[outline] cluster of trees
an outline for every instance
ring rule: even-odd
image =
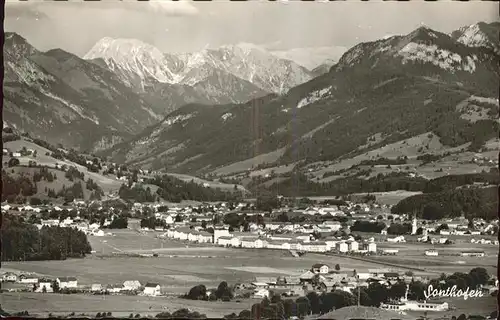
[[[255,206],[257,210],[261,210],[263,211],[270,212],[274,209],[280,207],[280,202],[276,195],[274,195],[270,193],[266,193],[258,196],[256,200],[256,204]]]
[[[408,176],[404,173],[393,172],[387,175],[380,174],[369,179],[363,179],[355,177],[348,177],[334,180],[330,182],[322,183],[318,183],[310,181],[307,176],[298,172],[291,174],[290,178],[280,183],[274,184],[267,189],[272,190],[279,190],[280,194],[287,196],[296,196],[300,195],[311,196],[340,195],[345,195],[363,192],[371,193],[376,192],[385,192],[398,190],[419,191],[423,190],[427,180],[423,178],[417,177],[413,178]]]
[[[388,227],[387,232],[388,234],[395,235],[403,235],[411,233],[412,228],[412,224],[410,223],[402,223],[404,224],[398,223],[393,223]]]
[[[90,198],[90,200],[99,200],[104,196],[104,192],[96,182],[89,178],[86,183],[86,189],[91,191]]]
[[[231,301],[234,297],[234,290],[228,285],[226,281],[222,281],[217,288],[217,289],[209,291],[204,285],[198,285],[191,288],[188,293],[181,297],[188,299],[195,300],[217,301],[218,300],[227,301]]]
[[[70,181],[72,182],[76,179],[84,180],[84,173],[79,171],[76,167],[72,166],[70,167],[69,167],[65,173],[65,177]]]
[[[156,315],[155,318],[160,319],[205,319],[207,318],[205,314],[200,314],[199,312],[195,311],[190,311],[189,309],[183,308],[171,313],[167,312],[163,312]],[[137,319],[137,314],[136,317]]]
[[[443,274],[437,279],[431,280],[429,284],[433,286],[433,288],[440,290],[442,289],[445,290],[452,287],[452,286],[456,285],[458,289],[466,290],[468,287],[472,289],[476,289],[480,285],[486,285],[490,279],[490,276],[485,268],[478,267],[473,269],[468,273],[456,272],[451,275],[447,276]]]
[[[376,159],[364,160],[359,164],[362,165],[371,165],[369,166],[378,165],[399,165],[406,164],[408,159],[407,156],[403,156],[405,157],[398,157],[395,159],[390,159],[383,157]]]
[[[496,185],[500,184],[500,177],[496,169],[491,172],[485,172],[474,174],[450,175],[437,178],[431,180],[426,183],[425,187],[422,191],[426,193],[440,192],[450,190],[454,190],[460,186],[471,185],[475,183],[480,183],[490,185]]]
[[[84,198],[84,194],[82,184],[79,180],[79,182],[75,182],[72,186],[68,188],[64,185],[63,186],[61,190],[57,193],[57,197],[63,197],[65,202],[71,202],[75,199],[82,199]]]
[[[91,247],[84,233],[74,228],[50,227],[44,226],[40,230],[31,224],[25,222],[23,218],[6,214],[4,214],[1,228],[2,234],[2,245],[1,261],[10,261],[49,260],[62,260],[72,257],[82,257],[91,252]]]
[[[440,155],[435,155],[426,153],[426,154],[421,155],[417,156],[417,158],[415,159],[422,161],[423,163],[424,164],[433,162],[438,160],[442,158],[444,156]]]
[[[109,229],[126,229],[128,226],[128,217],[124,215],[119,215],[121,216],[114,216],[112,221],[111,222],[107,227]]]
[[[217,188],[206,188],[193,181],[187,182],[181,180],[164,174],[162,177],[156,177],[147,181],[147,183],[155,185],[159,187],[156,193],[164,200],[177,203],[183,200],[210,201],[237,201],[242,198],[240,192],[225,192]]]
[[[55,180],[57,180],[57,175],[49,171],[48,168],[44,167],[41,167],[38,172],[34,172],[33,176],[33,180],[35,183],[40,181],[43,180],[47,181],[48,182],[52,182]]]
[[[423,219],[434,220],[438,220],[447,217],[458,217],[463,215],[467,218],[482,218],[488,221],[497,218],[498,187],[490,187],[488,188],[478,188],[450,190],[440,192],[419,194],[403,199],[391,209],[392,213],[399,214],[410,212],[420,212]]]
[[[265,226],[264,220],[263,216],[259,214],[253,215],[247,215],[244,213],[240,215],[240,214],[233,212],[225,215],[223,219],[224,223],[230,226],[231,229],[238,229],[243,226],[244,231],[249,231],[249,223],[255,223],[258,225]]]
[[[148,186],[145,190],[142,186],[136,184],[132,187],[123,184],[120,188],[118,193],[121,199],[129,201],[138,202],[155,202],[158,200],[158,196],[152,193],[150,188]]]
[[[363,221],[357,220],[351,227],[351,231],[366,232],[375,233],[379,233],[384,229],[386,228],[386,224],[382,222],[377,222]]]
[[[146,228],[153,229],[159,226],[162,227],[166,227],[166,224],[164,220],[158,219],[154,217],[148,217],[150,218],[145,218],[141,219],[140,224],[141,228]]]
[[[25,199],[23,198],[32,196],[37,193],[37,189],[36,185],[29,177],[22,175],[16,177],[8,174],[5,170],[2,170],[2,193],[1,197],[2,201],[6,201],[9,203],[24,203]]]
[[[2,137],[2,141],[4,144],[11,141],[16,141],[21,139],[22,138],[18,135],[16,134],[12,134],[4,135],[3,133]]]

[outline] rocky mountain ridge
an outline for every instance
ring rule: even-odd
[[[187,105],[168,115],[160,124],[150,127],[132,140],[118,145],[106,153],[118,160],[158,169],[166,166],[176,171],[203,174],[216,171],[226,166],[267,156],[267,165],[308,164],[342,160],[399,141],[430,132],[437,136],[441,144],[451,147],[467,145],[474,150],[480,149],[486,141],[497,135],[498,93],[498,54],[487,45],[470,47],[452,36],[423,27],[403,36],[396,36],[357,45],[347,51],[329,72],[288,90],[286,94],[278,96],[267,96],[244,103],[213,106]]]
[[[222,46],[216,49],[205,49],[198,52],[179,54],[162,53],[158,48],[134,39],[114,39],[106,37],[98,41],[83,58],[88,60],[101,59],[130,86],[140,90],[156,84],[187,85],[192,87],[201,82],[206,81],[207,77],[215,68],[218,73],[226,73],[225,77],[231,75],[240,79],[247,84],[251,83],[264,92],[285,93],[288,89],[313,78],[308,70],[291,61],[279,58],[271,53],[255,45],[244,43]]]

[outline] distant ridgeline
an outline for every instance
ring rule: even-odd
[[[84,232],[72,228],[54,227],[43,226],[39,231],[36,226],[25,222],[23,218],[4,214],[1,229],[2,237],[1,250],[2,248],[1,259],[3,261],[63,260],[71,258],[83,257],[91,252],[91,247]]]

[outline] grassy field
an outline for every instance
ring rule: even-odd
[[[217,175],[226,175],[247,170],[251,169],[255,166],[265,163],[272,163],[278,160],[284,153],[285,149],[283,148],[266,154],[262,154],[257,156],[253,158],[231,164],[217,169],[212,172]]]
[[[118,191],[122,183],[123,182],[112,178],[106,177],[98,173],[91,172],[85,167],[70,161],[56,159],[46,155],[47,151],[50,155],[51,151],[31,142],[24,140],[18,140],[16,141],[11,141],[4,144],[4,147],[14,152],[20,150],[24,147],[37,151],[37,157],[35,158],[30,156],[24,157],[19,157],[20,164],[24,165],[28,165],[29,161],[35,161],[38,165],[50,167],[55,167],[56,163],[60,167],[64,164],[68,166],[74,166],[85,175],[85,181],[89,178],[93,179],[103,190],[105,192],[114,192]],[[8,157],[6,157],[3,162],[8,161]]]
[[[90,285],[94,283],[109,284],[122,283],[127,280],[138,280],[142,283],[151,282],[159,283],[164,293],[177,294],[185,293],[193,286],[203,284],[210,288],[214,288],[222,281],[227,281],[230,285],[241,282],[254,281],[257,277],[298,276],[316,263],[323,263],[333,266],[340,263],[341,271],[350,272],[355,269],[359,272],[380,268],[390,268],[402,271],[408,270],[405,265],[425,269],[424,272],[413,272],[417,275],[429,275],[434,277],[443,272],[467,271],[477,266],[484,266],[491,272],[496,272],[496,263],[495,246],[485,250],[489,256],[482,258],[447,257],[443,255],[436,257],[425,257],[422,252],[433,246],[416,243],[398,244],[380,244],[379,247],[400,247],[400,252],[398,256],[369,257],[370,261],[354,259],[347,256],[328,256],[317,254],[307,254],[299,258],[294,258],[284,251],[267,250],[235,249],[207,246],[198,246],[184,242],[154,238],[157,232],[140,233],[128,230],[110,230],[115,235],[102,237],[88,237],[93,249],[97,252],[83,259],[73,259],[62,261],[6,262],[2,264],[3,271],[16,271],[31,272],[50,277],[77,276],[80,285]],[[167,308],[172,311],[185,306],[213,317],[217,317],[234,312],[238,313],[256,301],[246,300],[241,303],[215,303],[167,298],[128,297],[71,295],[66,296],[17,293],[2,294],[2,307],[6,310],[27,310],[31,313],[44,313],[53,312],[68,313],[73,311],[77,313],[110,311],[117,315],[127,315],[131,313],[146,313],[155,314]],[[158,257],[113,256],[112,252],[129,253],[159,253]],[[466,247],[473,248],[470,244],[446,246],[446,252],[452,252]],[[401,267],[388,267],[386,263],[402,265]]]
[[[219,247],[199,247],[175,241],[155,239],[152,233],[141,235],[134,231],[113,231],[115,236],[88,238],[96,254],[83,259],[75,259],[63,261],[19,262],[8,262],[3,265],[4,269],[33,272],[52,277],[63,276],[77,276],[80,284],[105,283],[116,283],[136,279],[142,282],[155,281],[159,283],[165,292],[173,292],[186,291],[191,287],[200,283],[209,286],[217,286],[222,280],[233,284],[238,282],[253,281],[256,276],[262,276],[299,275],[316,263],[325,263],[331,265],[339,264],[345,268],[361,270],[367,268],[376,268],[377,265],[342,257],[338,258],[315,254],[308,254],[299,258],[293,258],[286,252],[269,250],[231,249]],[[131,253],[159,253],[159,257],[142,257],[110,256],[112,252]]]
[[[75,294],[71,295],[28,293],[2,293],[0,300],[3,309],[8,312],[14,312],[27,310],[30,315],[33,314],[46,317],[50,312],[54,315],[67,315],[73,311],[76,315],[83,313],[94,316],[97,312],[112,312],[112,316],[127,316],[131,313],[154,318],[156,314],[167,311],[172,312],[184,308],[199,312],[213,318],[218,318],[233,312],[238,313],[245,309],[249,309],[251,305],[258,301],[251,299],[247,299],[240,302],[213,302],[188,300],[171,297],[152,297],[130,296],[104,296]]]

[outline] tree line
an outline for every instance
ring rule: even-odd
[[[22,217],[4,214],[1,228],[2,232],[2,245],[1,261],[21,261],[44,260],[64,260],[67,258],[83,257],[91,252],[91,247],[86,236],[83,232],[76,229],[67,227],[43,226],[40,230],[30,223],[26,223]]]
[[[145,182],[159,187],[155,194],[167,201],[179,203],[183,200],[208,201],[239,201],[242,197],[241,192],[227,192],[223,191],[219,188],[212,188],[204,187],[199,184],[194,182],[193,180],[188,182],[164,174],[162,177],[156,177],[152,179],[149,179]]]

